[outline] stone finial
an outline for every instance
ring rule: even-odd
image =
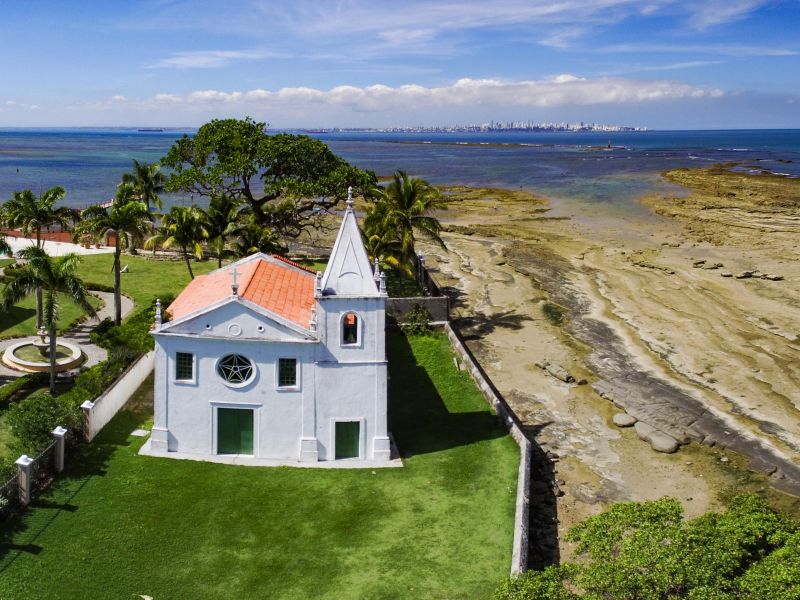
[[[379,277],[379,292],[384,295],[387,293],[386,284],[386,277],[385,273],[381,271]]]
[[[353,190],[352,186],[349,186],[347,191],[348,193],[347,201],[346,202],[347,206],[347,210],[352,212],[354,203],[352,195],[353,195]]]
[[[322,281],[323,275],[321,271],[317,271],[316,275],[315,284],[315,295],[319,296],[320,295],[322,294]]]
[[[379,259],[376,257],[374,260],[373,275],[376,282],[379,280],[380,272]]]
[[[310,329],[312,332],[316,332],[318,327],[317,311],[315,307],[312,307],[311,312],[310,325]]]
[[[156,300],[155,320],[155,324],[157,331],[162,325],[162,307],[160,299]]]
[[[237,277],[242,274],[238,272],[235,267],[231,274],[232,276],[232,283],[231,287],[232,291],[232,296],[236,297],[238,294],[239,285],[237,281]]]

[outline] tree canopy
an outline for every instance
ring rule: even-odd
[[[178,191],[207,197],[225,195],[245,203],[257,224],[271,228],[283,238],[296,238],[308,227],[315,223],[320,212],[330,208],[346,197],[348,186],[353,186],[357,193],[366,194],[374,187],[376,180],[374,173],[353,167],[332,152],[323,142],[306,136],[283,133],[268,136],[265,124],[249,118],[212,120],[201,127],[194,137],[185,136],[176,142],[161,162],[172,170],[166,185],[167,191]]]
[[[552,600],[621,598],[634,599],[700,598],[719,600],[741,598],[785,599],[800,598],[800,522],[770,509],[765,501],[754,495],[739,495],[732,499],[726,511],[720,514],[710,513],[685,521],[679,500],[668,498],[649,502],[616,504],[609,511],[589,518],[568,531],[566,540],[577,543],[576,552],[582,558],[581,562],[549,567],[543,571],[532,571],[508,580],[496,593],[496,598],[510,600]]]

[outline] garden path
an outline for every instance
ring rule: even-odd
[[[114,300],[113,293],[89,290],[91,294],[101,299],[104,305],[97,311],[97,318],[89,318],[63,335],[58,339],[64,339],[78,345],[88,358],[81,366],[90,367],[106,359],[108,351],[90,342],[89,335],[93,328],[102,320],[106,318],[113,318]],[[13,370],[0,363],[0,384],[23,375],[23,372]],[[39,336],[31,336],[27,338],[17,338],[0,340],[0,355],[9,346],[22,341],[35,341]],[[134,304],[131,299],[122,295],[122,314],[123,318],[133,310]]]

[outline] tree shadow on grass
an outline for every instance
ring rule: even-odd
[[[17,306],[13,306],[1,315],[0,316],[0,332],[2,332],[21,323],[26,320],[34,317],[36,313],[36,310],[32,308],[25,308]],[[33,335],[34,326],[32,324],[31,329],[31,335]]]
[[[418,364],[407,339],[402,333],[387,334],[387,347],[389,355],[389,427],[397,441],[401,456],[405,457],[436,452],[472,444],[476,442],[504,437],[508,435],[496,416],[489,411],[488,404],[485,410],[470,412],[452,412],[448,409],[425,368]],[[453,369],[453,378],[461,376],[452,363],[447,366]],[[449,385],[448,381],[442,381],[441,385]]]
[[[33,499],[29,506],[0,525],[0,575],[22,554],[39,554],[43,548],[35,543],[43,532],[63,515],[80,511],[81,504],[78,500],[81,491],[93,478],[105,476],[109,460],[118,447],[131,445],[128,439],[129,434],[141,421],[141,415],[123,410],[114,418],[91,444],[79,445],[67,454],[64,472],[58,475],[49,488]]]

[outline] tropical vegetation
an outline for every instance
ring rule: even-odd
[[[166,178],[162,172],[160,164],[156,163],[151,164],[137,161],[133,159],[133,172],[123,174],[122,179],[122,184],[127,184],[133,188],[133,195],[135,199],[145,204],[148,212],[151,212],[151,208],[154,206],[160,210],[162,206],[162,201],[159,195],[164,189]]]
[[[209,236],[206,223],[207,219],[205,213],[195,205],[187,207],[183,206],[173,206],[170,211],[161,217],[161,226],[157,229],[156,233],[145,242],[145,248],[152,248],[161,247],[167,249],[175,247],[179,249],[187,267],[191,280],[194,276],[190,259],[193,256],[198,259],[202,258],[203,252],[203,247],[201,242],[207,240]]]
[[[82,281],[75,273],[80,260],[78,255],[71,253],[58,257],[50,257],[42,248],[30,247],[19,251],[19,256],[27,261],[25,265],[19,269],[3,291],[1,307],[5,311],[25,297],[40,291],[44,292],[42,317],[49,336],[49,357],[50,387],[51,393],[55,393],[56,353],[56,344],[57,328],[60,312],[60,303],[59,292],[68,295],[72,301],[87,313],[94,316],[96,312],[89,301],[86,289]]]
[[[425,180],[409,176],[407,172],[398,169],[393,175],[391,180],[386,186],[373,188],[370,195],[373,200],[368,207],[363,229],[364,240],[371,257],[410,274],[417,254],[416,243],[418,235],[443,247],[446,247],[440,235],[442,227],[439,221],[431,213],[446,206],[438,190]]]
[[[3,220],[5,225],[10,228],[19,228],[25,237],[35,239],[36,247],[42,249],[42,230],[57,224],[66,229],[70,220],[75,218],[75,211],[65,207],[56,207],[56,203],[63,199],[66,191],[61,187],[56,186],[42,193],[38,197],[29,189],[12,193],[14,197],[3,205]],[[36,328],[41,328],[43,324],[42,290],[37,288],[36,293]]]
[[[733,498],[724,513],[708,513],[693,519],[685,519],[680,502],[672,497],[650,502],[614,504],[607,512],[590,517],[570,530],[565,538],[574,544],[579,561],[566,563],[508,579],[494,594],[498,600],[596,600],[615,598],[651,600],[686,598],[725,600],[752,598],[770,600],[800,598],[800,521],[772,510],[764,500],[754,495],[740,495]]]
[[[222,267],[223,258],[237,254],[230,244],[231,239],[242,233],[245,226],[242,217],[239,212],[240,201],[230,196],[225,195],[211,196],[208,208],[205,212],[205,221],[208,238],[208,247],[210,251],[217,259],[218,267]]]
[[[123,247],[132,247],[135,239],[143,238],[150,229],[150,214],[145,203],[137,200],[140,196],[133,184],[121,183],[118,187],[115,198],[110,207],[92,206],[82,212],[82,220],[75,229],[75,236],[79,237],[86,232],[98,240],[107,239],[109,235],[114,235],[114,259],[113,263],[114,285],[114,321],[117,326],[121,323],[121,254]]]

